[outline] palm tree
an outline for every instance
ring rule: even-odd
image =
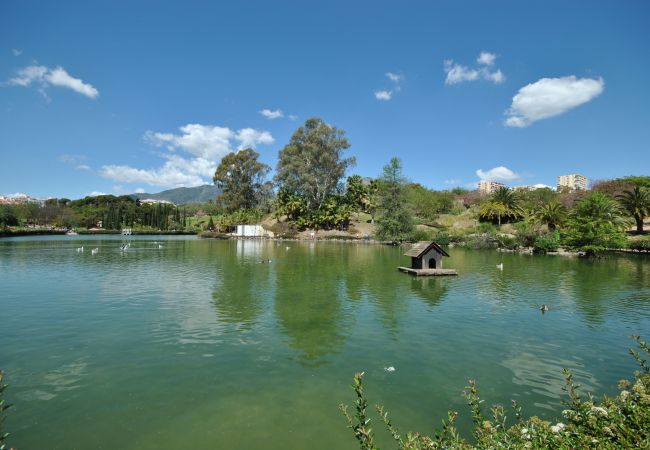
[[[500,227],[502,218],[510,218],[515,219],[524,216],[524,212],[520,205],[520,201],[516,194],[507,187],[501,187],[495,191],[490,200],[481,206],[480,217],[489,220],[497,219]]]
[[[567,208],[563,205],[556,201],[543,204],[533,213],[533,218],[538,222],[547,225],[550,231],[554,231],[559,226],[563,225],[567,218],[568,214]]]
[[[623,230],[630,225],[630,221],[626,216],[620,204],[608,196],[599,192],[592,192],[580,200],[575,206],[572,212],[572,216],[579,216],[588,217],[594,220],[609,224]]]
[[[492,221],[497,219],[499,227],[501,224],[502,218],[508,216],[508,210],[507,206],[499,202],[495,201],[489,201],[482,204],[480,210],[480,217]]]
[[[650,215],[650,192],[649,190],[637,185],[631,190],[625,191],[621,194],[617,196],[617,198],[624,208],[634,219],[636,223],[636,232],[639,234],[643,232],[643,221],[646,216]]]

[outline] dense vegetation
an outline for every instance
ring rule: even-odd
[[[505,407],[498,405],[493,406],[488,417],[474,380],[470,380],[464,394],[473,419],[472,440],[465,439],[455,426],[458,413],[450,410],[440,429],[429,436],[410,432],[403,435],[393,423],[382,406],[376,405],[377,413],[393,438],[397,449],[465,449],[508,448],[553,449],[588,448],[650,448],[650,369],[644,357],[650,356],[648,344],[634,337],[644,356],[634,349],[629,351],[641,366],[641,371],[635,372],[633,382],[625,380],[619,383],[619,393],[614,397],[604,397],[600,403],[590,395],[586,397],[579,394],[579,387],[568,370],[564,370],[567,398],[561,419],[554,424],[536,417],[524,418],[521,407],[513,400],[512,405],[512,418],[508,417]],[[368,405],[363,384],[363,373],[356,373],[353,386],[357,398],[353,417],[345,404],[340,407],[361,449],[366,450],[379,449],[367,410]]]

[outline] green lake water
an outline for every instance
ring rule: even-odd
[[[395,269],[408,263],[402,249],[374,245],[312,242],[215,241],[173,237],[132,238],[129,250],[120,253],[121,237],[69,237],[0,239],[0,367],[6,371],[9,402],[14,404],[4,425],[11,434],[9,444],[20,449],[356,449],[356,443],[337,406],[355,400],[350,386],[354,372],[364,371],[370,403],[383,402],[400,429],[429,432],[451,408],[461,412],[461,428],[466,429],[470,417],[461,394],[469,378],[476,378],[486,404],[521,402],[525,413],[557,418],[562,408],[562,368],[569,367],[584,388],[598,395],[615,392],[617,380],[630,377],[637,364],[627,353],[632,333],[650,338],[650,258],[619,254],[600,261],[452,249],[444,267],[458,269],[459,277],[416,279]],[[551,308],[545,315],[538,308],[543,302]],[[388,448],[385,433],[379,439]]]

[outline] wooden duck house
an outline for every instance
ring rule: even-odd
[[[456,270],[450,269],[443,269],[443,257],[449,257],[449,254],[436,243],[432,241],[421,241],[413,245],[404,255],[411,257],[411,267],[398,267],[400,271],[413,274],[417,276],[430,276],[457,275]]]

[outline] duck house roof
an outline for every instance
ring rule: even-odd
[[[432,241],[421,241],[414,244],[409,251],[404,254],[406,256],[418,258],[425,254],[433,248],[438,252],[443,255],[449,257],[449,254],[436,243]]]

